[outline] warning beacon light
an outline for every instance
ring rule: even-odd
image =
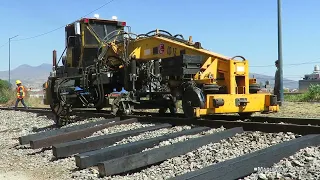
[[[99,14],[94,14],[94,18],[99,19]]]
[[[112,20],[117,21],[117,16],[112,16]]]

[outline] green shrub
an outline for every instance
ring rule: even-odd
[[[319,101],[320,99],[320,85],[316,84],[318,85],[312,85],[309,87],[307,92],[303,94],[302,101]]]
[[[318,85],[311,85],[308,89],[308,91],[302,94],[294,95],[288,95],[284,96],[285,100],[288,101],[296,101],[307,102],[316,101],[320,101],[320,85],[316,84]]]
[[[12,91],[10,89],[10,85],[8,81],[2,80],[0,78],[0,103],[6,103],[11,99],[12,95]]]

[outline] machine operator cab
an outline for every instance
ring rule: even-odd
[[[119,36],[115,37],[115,35],[119,34],[119,31],[124,30],[124,27],[126,27],[126,22],[118,21],[117,17],[113,16],[111,20],[99,19],[99,15],[95,15],[95,18],[83,18],[65,27],[66,39],[66,56],[62,58],[63,63],[66,68],[73,68],[77,69],[82,67],[86,67],[93,64],[94,60],[98,56],[98,52],[101,42],[107,39],[113,38],[117,41],[120,40],[124,36]]]

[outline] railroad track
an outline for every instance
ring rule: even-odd
[[[237,121],[254,122],[277,123],[293,124],[300,125],[320,125],[320,119],[314,118],[301,118],[283,117],[279,117],[257,116],[253,116],[249,118],[244,118],[237,115],[226,115],[216,115],[204,116],[200,119],[205,120],[219,120],[224,119],[222,120]],[[107,110],[102,110],[98,111],[94,109],[83,108],[83,109],[80,108],[73,110],[74,115],[85,118],[90,117],[101,117],[110,118],[114,116],[111,115],[111,111]],[[166,114],[162,114],[151,112],[134,112],[134,114],[129,116],[122,116],[128,118],[145,117],[145,116],[161,118],[181,118],[185,119],[183,113],[178,113],[174,115],[168,113]],[[28,109],[20,108],[17,110],[22,111],[35,113],[42,114],[52,114],[51,108],[30,108]],[[11,107],[0,107],[0,110],[15,110]]]
[[[214,120],[209,118],[197,120],[173,117],[144,116],[140,115],[116,117],[103,120],[95,121],[84,124],[71,126],[44,132],[23,136],[19,138],[20,145],[29,145],[33,149],[51,149],[54,159],[72,157],[79,171],[95,166],[100,176],[109,176],[119,180],[127,175],[133,178],[147,178],[141,172],[154,176],[159,176],[163,179],[235,179],[242,178],[254,172],[255,167],[268,167],[284,158],[292,155],[301,149],[310,146],[318,146],[320,142],[320,131],[319,120],[315,119],[275,118],[261,117],[253,118],[248,121],[232,121],[240,117],[224,116],[215,116]],[[230,148],[233,153],[226,154],[223,159],[221,153]],[[262,145],[255,147],[250,143],[262,143]],[[283,120],[290,123],[282,124]],[[216,119],[221,117],[226,119]],[[130,175],[127,173],[135,173]]]

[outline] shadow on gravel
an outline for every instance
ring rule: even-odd
[[[46,147],[48,148],[43,148],[39,151],[38,151],[31,153],[26,154],[28,155],[34,155],[42,153],[46,151],[47,150],[51,150],[51,147]]]
[[[53,156],[49,161],[52,162],[54,162],[65,159],[70,158],[70,156],[68,157],[64,157],[58,158]]]
[[[76,172],[81,170],[81,169],[77,167],[69,170],[71,171],[69,172],[73,172],[71,173]]]
[[[59,160],[63,158],[60,158],[52,157],[49,161],[52,162],[58,161]]]
[[[47,130],[57,129],[59,127],[55,124],[50,125],[45,127],[39,128],[34,127],[32,131],[37,133],[38,132],[44,131]]]
[[[23,145],[17,144],[11,148],[10,149],[14,148],[18,150],[23,149],[32,149],[30,148],[32,147]]]
[[[14,128],[12,129],[7,129],[0,131],[0,133],[14,132],[17,132],[22,130],[19,128]]]

